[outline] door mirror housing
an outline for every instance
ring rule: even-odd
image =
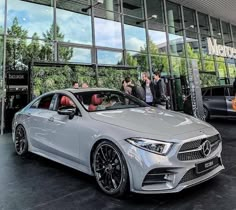
[[[65,115],[69,116],[69,118],[71,121],[74,117],[76,113],[76,108],[72,106],[68,106],[66,107],[60,107],[57,112],[58,112],[59,115]]]

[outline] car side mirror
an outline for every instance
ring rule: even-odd
[[[68,115],[70,120],[72,120],[74,117],[76,113],[76,108],[72,106],[68,106],[70,107],[60,107],[57,112],[58,112],[59,115]]]

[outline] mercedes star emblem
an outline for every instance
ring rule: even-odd
[[[202,152],[205,157],[208,157],[210,155],[211,151],[211,144],[207,139],[202,145]]]

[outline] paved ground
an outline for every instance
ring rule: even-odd
[[[20,158],[15,155],[13,146],[11,142],[10,135],[6,135],[0,138],[0,209],[11,209],[15,210],[20,209],[42,209],[46,210],[73,209],[133,209],[164,209],[205,210],[218,209],[236,210],[236,121],[216,120],[211,123],[219,130],[223,137],[223,159],[226,169],[224,172],[212,180],[177,194],[165,195],[142,195],[132,194],[124,200],[114,199],[105,195],[99,191],[93,178],[61,165],[34,155],[24,159]]]

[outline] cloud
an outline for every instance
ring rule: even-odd
[[[101,19],[99,18],[95,18],[95,28],[96,40],[96,44],[97,46],[101,46],[117,48],[122,48],[122,39],[121,28],[121,24],[122,23],[113,21]]]
[[[122,60],[122,53],[117,52],[113,52],[100,50],[99,52],[98,50],[98,63],[101,64],[106,64],[115,65],[120,61]]]
[[[138,37],[132,37],[126,40],[126,48],[130,50],[139,51],[140,51],[141,47],[144,48],[146,44],[146,42],[137,38]]]
[[[73,62],[89,63],[91,63],[91,51],[89,49],[85,49],[73,48],[73,56],[70,61]]]

